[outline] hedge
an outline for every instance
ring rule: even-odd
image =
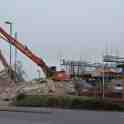
[[[19,94],[21,95],[18,95],[14,101],[14,105],[19,106],[41,107],[50,107],[59,108],[76,109],[80,109],[97,110],[112,110],[116,111],[116,110],[120,111],[124,111],[124,104],[120,104],[122,105],[116,103],[116,104],[106,100],[102,101],[104,100],[99,100],[94,97],[90,97],[74,96],[27,96],[23,94]]]

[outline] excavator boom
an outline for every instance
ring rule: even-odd
[[[0,27],[0,34],[3,39],[7,39],[4,41],[6,41],[15,47],[21,52],[29,58],[39,66],[41,67],[46,76],[48,75],[49,71],[49,69],[47,65],[43,60],[43,59],[35,55],[28,47],[24,45],[19,41],[7,33],[4,29]]]
[[[45,62],[44,63],[43,59],[35,55],[28,47],[24,45],[19,41],[10,35],[1,27],[0,28],[0,37],[5,41],[9,43],[15,47],[22,53],[29,58],[35,63],[39,66],[40,66],[44,73],[45,73],[46,77],[51,77],[51,79],[56,80],[69,80],[70,78],[65,72],[61,71],[56,71],[56,67],[53,67],[49,68]]]

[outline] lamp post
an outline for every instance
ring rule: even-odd
[[[104,90],[105,80],[105,71],[104,73],[105,66],[103,61],[103,74],[102,79],[102,83],[103,91],[102,89],[103,93],[102,95],[103,101],[105,96],[104,92],[105,94]]]
[[[12,37],[13,30],[12,29],[13,27],[13,23],[9,21],[5,21],[5,24],[9,25],[10,34]],[[12,63],[12,47],[10,43],[10,67]],[[11,68],[9,72],[10,74],[10,79],[12,74],[11,73]]]
[[[15,84],[16,82],[17,77],[16,79],[17,74],[16,72],[17,68],[16,70],[17,58],[17,50],[15,46],[15,61],[14,66],[15,64],[14,68],[15,66]],[[17,32],[15,32],[15,39],[19,38],[18,37]]]

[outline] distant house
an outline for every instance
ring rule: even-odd
[[[98,67],[100,68],[96,68],[96,69],[92,74],[92,76],[98,78],[102,78],[103,77],[103,73],[105,78],[106,79],[111,79],[118,75],[119,74],[118,70],[111,68],[106,68]]]

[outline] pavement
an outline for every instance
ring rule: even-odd
[[[50,109],[46,108],[43,108],[39,107],[41,108],[35,107],[19,107],[13,106],[11,105],[11,101],[5,101],[1,99],[0,100],[0,111],[13,112],[19,112],[32,113],[50,113]]]
[[[97,111],[93,111],[75,110],[70,110],[60,109],[50,108],[32,107],[21,107],[9,106],[9,104],[7,104],[7,101],[1,101],[0,108],[0,124],[21,124],[59,124],[83,124],[81,123],[88,124],[124,124],[124,112],[111,112]]]
[[[0,111],[0,124],[35,124],[84,124],[82,123],[87,124],[124,124],[124,113],[122,112],[102,112],[90,111],[86,111],[80,110],[82,111],[76,110],[64,110],[60,109],[40,108],[30,108],[31,109],[36,110],[38,109],[43,111],[43,113],[36,113],[16,112]],[[18,110],[23,109],[21,110],[25,109],[21,107],[22,108],[17,108]],[[28,109],[26,106],[25,110],[29,110],[29,107]],[[44,111],[47,111],[45,114]]]
[[[14,112],[18,112],[31,113],[44,113],[45,114],[46,113],[47,114],[52,112],[52,109],[48,108],[44,108],[32,107],[22,107],[8,106],[0,106],[0,111]]]

